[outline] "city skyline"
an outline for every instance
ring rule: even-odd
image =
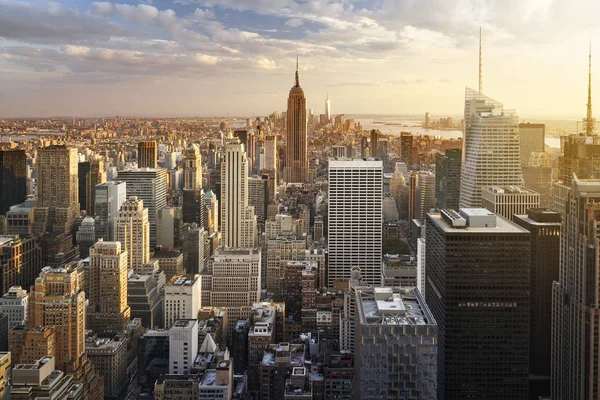
[[[592,20],[600,7],[589,2],[541,1],[507,5],[492,1],[451,3],[434,0],[418,5],[393,2],[297,2],[293,0],[264,0],[247,2],[178,0],[170,2],[148,0],[128,4],[72,1],[34,3],[11,0],[2,0],[3,12],[0,18],[0,118],[69,115],[93,116],[116,115],[160,116],[263,115],[285,108],[285,98],[297,51],[309,108],[320,111],[328,94],[332,102],[332,113],[397,114],[420,114],[426,111],[459,115],[465,86],[477,87],[479,26],[483,31],[483,78],[486,95],[503,100],[525,117],[552,115],[565,118],[580,118],[588,84],[584,77],[587,42],[599,33]],[[578,24],[567,23],[577,17]]]

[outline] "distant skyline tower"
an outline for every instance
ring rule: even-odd
[[[63,145],[57,145],[39,149],[38,153],[36,189],[37,197],[36,205],[34,209],[34,234],[41,235],[47,232],[70,232],[75,219],[79,216],[80,209],[78,198],[78,160],[76,148],[69,148]]]
[[[182,206],[183,221],[189,223],[196,223],[203,227],[204,215],[204,193],[202,189],[202,159],[200,151],[196,144],[192,144],[184,152],[185,161],[184,166],[183,208]]]
[[[24,150],[0,150],[0,215],[5,215],[11,206],[23,203],[26,198],[26,184],[27,178],[26,155]]]
[[[328,220],[329,246],[328,287],[332,288],[336,281],[350,279],[352,267],[359,267],[364,280],[371,285],[379,286],[381,282],[382,260],[382,225],[383,203],[383,165],[381,160],[337,160],[329,159],[329,207]]]
[[[256,243],[257,222],[253,207],[248,206],[248,163],[243,144],[237,139],[232,139],[225,145],[224,158],[221,164],[221,195],[220,199],[221,213],[221,224],[223,245],[227,248],[254,247]]]
[[[331,101],[328,96],[328,92],[327,94],[327,97],[325,103],[325,113],[327,121],[327,122],[331,122]]]
[[[463,146],[463,157],[460,196],[460,207],[481,207],[481,193],[482,187],[495,186],[523,186],[520,156],[520,149],[518,131],[518,115],[513,111],[505,110],[502,104],[472,89],[467,87],[465,94],[465,130]]]
[[[150,256],[149,222],[148,213],[148,209],[144,207],[144,202],[133,195],[121,207],[121,209],[118,213],[115,222],[115,239],[123,245],[123,250],[127,252],[127,266],[136,272],[145,264],[149,262]]]
[[[157,141],[142,141],[138,143],[138,153],[137,157],[138,161],[138,168],[158,168],[157,162],[158,154],[157,145]]]
[[[295,77],[295,84],[289,92],[288,103],[286,118],[287,127],[286,134],[286,153],[284,175],[284,182],[304,183],[309,181],[309,174],[307,152],[307,127],[306,104],[306,98],[303,90],[300,86],[299,82],[298,59]]]

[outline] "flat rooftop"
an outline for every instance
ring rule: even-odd
[[[370,157],[366,158],[341,158],[330,158],[328,159],[330,167],[369,167],[382,168],[383,166],[382,159]]]
[[[357,307],[361,323],[365,325],[435,325],[435,321],[422,298],[418,296],[414,289],[402,289],[386,287],[366,287],[355,290],[355,294],[357,298]]]
[[[439,213],[427,213],[431,220],[445,232],[448,233],[473,234],[492,233],[498,234],[499,233],[510,233],[514,234],[519,233],[529,233],[527,230],[500,216],[496,216],[496,227],[473,227],[469,226],[463,227],[454,227],[446,222]],[[469,211],[474,210],[481,210],[479,209],[468,209]]]
[[[538,194],[537,192],[521,186],[491,186],[484,189],[483,191],[495,194]]]

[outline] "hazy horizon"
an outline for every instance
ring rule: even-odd
[[[148,0],[121,2],[0,0],[0,118],[28,118],[58,116],[126,116],[176,118],[224,115],[255,116],[285,110],[288,92],[293,83],[297,51],[300,59],[300,82],[307,96],[307,106],[322,114],[327,93],[332,103],[332,113],[403,116],[408,115],[460,116],[464,106],[464,86],[477,87],[479,27],[483,30],[483,92],[518,113],[522,120],[548,118],[574,120],[584,117],[587,98],[588,38],[600,37],[600,28],[593,19],[600,14],[600,3],[560,0],[540,0],[523,2],[427,0],[420,2],[349,0],[336,1],[258,0]],[[599,45],[592,42],[592,53]]]

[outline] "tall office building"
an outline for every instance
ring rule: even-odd
[[[520,158],[522,167],[526,167],[529,165],[529,161],[532,152],[545,152],[545,124],[520,123],[518,127],[518,133],[520,145]]]
[[[248,178],[248,201],[250,206],[254,207],[255,212],[257,219],[257,223],[262,227],[265,221],[267,214],[267,208],[269,196],[269,178],[267,174],[261,177],[254,176]]]
[[[435,188],[436,208],[440,210],[443,209],[448,209],[459,210],[461,169],[461,160],[462,154],[461,150],[455,149],[447,149],[444,155],[440,154],[436,155],[435,174]]]
[[[370,150],[370,156],[374,158],[378,157],[378,132],[374,129],[372,129],[370,133],[370,144],[369,142]]]
[[[264,169],[278,171],[277,162],[277,137],[274,135],[266,135],[264,143],[264,156],[265,160],[264,165]]]
[[[325,116],[327,123],[331,122],[331,101],[328,96],[328,92],[327,95],[327,97],[325,103]]]
[[[0,150],[0,215],[5,215],[11,206],[20,204],[25,201],[27,192],[26,188],[27,186],[26,155],[24,150]]]
[[[253,207],[248,205],[248,166],[244,146],[236,139],[230,139],[225,148],[224,160],[221,164],[221,196],[220,200],[221,212],[221,223],[223,243],[225,247],[237,248],[242,247],[255,247],[257,238],[256,234],[257,224]]]
[[[530,314],[530,345],[529,388],[530,398],[546,398],[550,396],[551,348],[552,316],[552,283],[559,280],[560,242],[561,218],[559,213],[546,209],[529,209],[526,214],[513,216],[513,221],[531,233],[530,280],[531,309]]]
[[[439,328],[438,365],[438,399],[449,400],[471,398],[484,399],[528,399],[530,289],[530,235],[527,230],[484,209],[461,209],[460,214],[452,210],[441,210],[440,214],[427,213],[426,256],[426,284],[427,302]]]
[[[598,361],[600,351],[598,313],[600,290],[596,279],[600,271],[600,262],[598,258],[598,237],[597,228],[600,218],[600,179],[583,179],[573,176],[570,190],[568,194],[560,239],[560,261],[558,281],[553,284],[552,330],[551,397],[558,399],[576,399],[599,398],[600,388],[597,383],[600,379],[600,371]]]
[[[431,172],[425,171],[418,172],[418,182],[415,194],[415,208],[414,217],[424,223],[426,213],[431,211],[431,209],[435,207],[435,187],[436,177]]]
[[[126,183],[122,181],[109,181],[97,185],[95,189],[95,215],[96,219],[95,228],[97,240],[101,238],[108,241],[114,240],[115,226],[115,220],[122,205],[127,200],[126,189]]]
[[[107,181],[107,172],[106,174],[104,159],[99,156],[94,156],[90,158],[90,169],[86,180],[86,184],[85,188],[86,192],[86,204],[84,209],[86,210],[88,215],[92,216],[96,216],[95,203],[95,197],[96,185],[101,184]]]
[[[75,220],[79,215],[78,190],[78,172],[77,149],[60,145],[38,149],[37,178],[37,201],[34,210],[34,222],[33,233],[40,236],[46,232],[70,232]]]
[[[164,325],[165,329],[170,329],[175,321],[182,319],[197,319],[201,304],[201,281],[199,275],[178,275],[173,277],[164,288]]]
[[[127,302],[127,251],[122,246],[120,242],[108,242],[98,241],[90,250],[90,259],[88,283],[89,290],[87,311],[88,327],[98,334],[109,337],[123,331],[130,318],[130,308]]]
[[[5,294],[13,286],[20,286],[24,288],[29,288],[34,282],[44,265],[42,257],[42,249],[35,238],[31,237],[26,238],[15,235],[0,236],[0,291]]]
[[[408,167],[412,167],[414,161],[413,158],[413,135],[408,132],[401,132],[400,140],[401,150],[401,155],[400,153],[401,161],[404,162]]]
[[[127,267],[136,271],[149,261],[150,257],[150,230],[148,214],[148,209],[144,207],[144,202],[133,195],[122,206],[115,221],[115,239],[122,244],[123,250],[127,252]]]
[[[137,154],[138,166],[140,168],[157,168],[158,166],[157,162],[158,156],[157,141],[142,141],[138,143],[138,156]]]
[[[202,160],[200,151],[197,145],[193,144],[184,151],[185,162],[184,167],[183,208],[183,221],[187,223],[196,223],[202,226],[204,219],[204,193],[202,187]]]
[[[363,278],[367,283],[378,286],[381,282],[382,260],[382,238],[383,166],[381,160],[329,160],[329,197],[328,232],[329,244],[328,287],[332,288],[335,281],[340,280],[349,280],[352,267],[359,267],[362,273]]]
[[[136,196],[143,201],[144,206],[148,209],[148,216],[150,227],[150,243],[153,248],[156,244],[156,239],[157,211],[167,206],[167,170],[162,168],[140,168],[122,171],[118,172],[118,179],[126,182],[127,197]]]
[[[406,399],[416,400],[437,398],[437,361],[438,329],[435,320],[417,289],[404,289],[385,287],[358,287],[354,291],[357,316],[354,367],[354,392],[356,400],[379,399]]]
[[[295,79],[295,84],[289,92],[286,120],[286,147],[284,177],[285,182],[301,183],[308,182],[309,178],[309,171],[307,153],[307,127],[306,104],[306,98],[304,92],[299,83],[299,73],[297,64]]]
[[[464,122],[465,120],[465,130],[463,146],[463,158],[460,195],[460,207],[481,207],[481,187],[496,186],[523,186],[521,165],[518,124],[518,115],[513,111],[505,110],[502,104],[470,88],[466,88]]]
[[[86,191],[88,177],[91,167],[90,161],[78,162],[78,199],[80,207],[80,210],[87,210],[86,206],[87,204],[87,189]]]

